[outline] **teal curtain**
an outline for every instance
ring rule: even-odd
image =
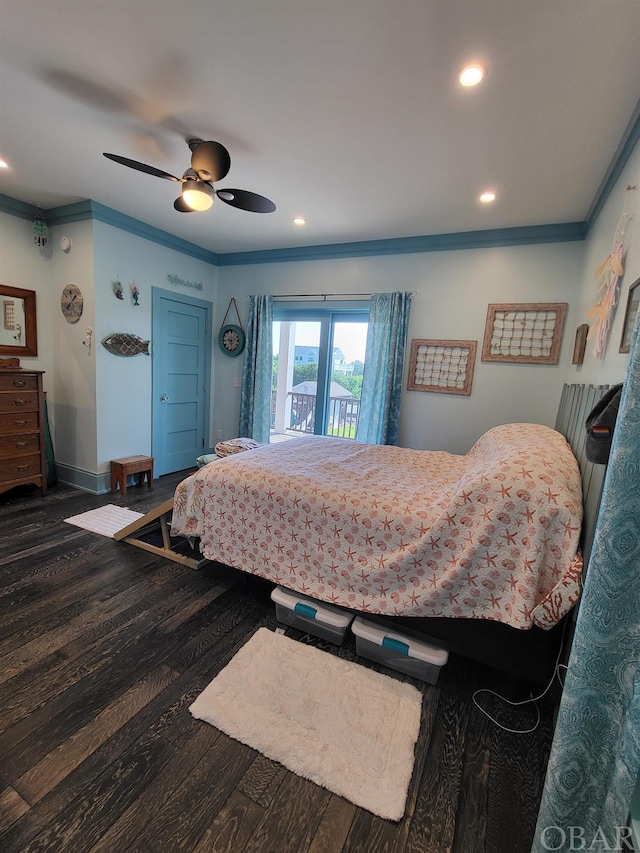
[[[578,614],[532,851],[536,853],[551,850],[612,850],[631,849],[624,840],[632,797],[640,765],[640,311],[636,320],[622,396],[587,575]]]
[[[365,358],[365,364],[361,397],[361,407],[356,439],[367,443],[397,445],[405,345],[409,319],[411,300],[411,293],[394,292],[371,295],[371,299]]]
[[[272,341],[273,301],[271,296],[250,296],[250,303],[246,337],[246,347],[241,388],[240,415],[238,433],[240,437],[247,437],[259,442],[269,443],[270,433],[272,372],[273,368]]]

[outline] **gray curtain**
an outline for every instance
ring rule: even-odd
[[[250,296],[250,302],[241,390],[240,413],[238,433],[240,437],[248,437],[260,442],[268,443],[270,435],[272,368],[273,362],[272,345],[273,300],[271,296]]]
[[[411,301],[411,293],[394,292],[375,294],[371,297],[361,401],[361,408],[356,437],[358,441],[376,444],[397,445],[405,345],[408,327]]]
[[[630,850],[625,834],[632,796],[640,764],[640,318],[638,312],[619,411],[587,575],[575,627],[575,633],[538,818],[532,853],[554,850]]]

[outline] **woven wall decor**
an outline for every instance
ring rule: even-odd
[[[438,340],[412,339],[407,390],[425,391],[464,395],[470,395],[471,391],[476,354],[477,342],[466,340]]]
[[[487,361],[538,364],[558,364],[561,341],[567,307],[567,303],[511,303],[509,304],[490,304],[488,308],[482,352],[482,360]]]

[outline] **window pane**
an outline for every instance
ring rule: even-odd
[[[272,425],[271,440],[298,435],[313,434],[316,426],[316,404],[321,322],[285,322],[274,322],[274,372],[272,402]]]
[[[362,322],[355,321],[355,314],[318,312],[312,320],[302,314],[299,319],[294,312],[288,312],[286,319],[276,320],[273,325],[273,349],[274,357],[272,395],[271,442],[308,434],[323,434],[355,439],[359,410],[367,331],[367,313],[361,312]]]
[[[333,323],[333,344],[331,370],[331,381],[328,398],[325,434],[348,438],[355,438],[356,430],[359,414],[363,371],[364,367],[366,340],[368,324],[364,322],[351,322],[338,320]]]

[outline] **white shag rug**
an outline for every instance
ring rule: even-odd
[[[115,533],[142,517],[142,513],[135,512],[126,508],[113,505],[108,505],[65,519],[65,522],[73,525],[104,536],[113,538]]]
[[[255,749],[295,773],[312,781],[383,818],[399,821],[403,816],[414,763],[414,748],[420,729],[422,695],[415,687],[261,627],[190,706],[192,715],[213,725],[231,737]]]

